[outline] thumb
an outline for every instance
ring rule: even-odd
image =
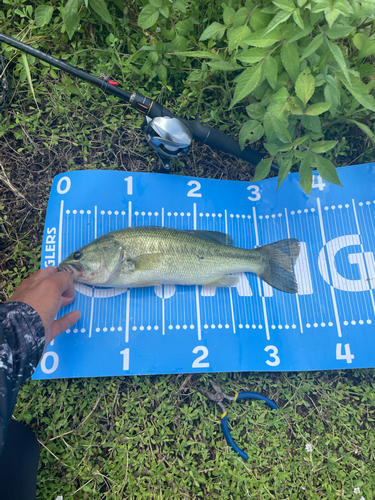
[[[81,317],[81,313],[77,310],[75,310],[54,321],[51,326],[51,341],[55,339],[59,335],[75,324]]]

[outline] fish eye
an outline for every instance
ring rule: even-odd
[[[76,251],[73,255],[73,257],[75,260],[79,260],[82,256],[82,253],[80,251]]]

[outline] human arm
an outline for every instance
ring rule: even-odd
[[[60,308],[73,302],[75,293],[71,274],[64,272],[58,273],[56,268],[46,268],[35,273],[21,283],[7,303],[0,305],[0,455],[4,443],[7,426],[13,412],[18,392],[21,386],[33,373],[47,345],[61,333],[74,324],[80,317],[79,311],[73,311],[55,321],[55,318]]]

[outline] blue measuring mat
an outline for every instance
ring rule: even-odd
[[[285,294],[272,288],[250,273],[240,273],[237,287],[216,288],[197,286],[162,286],[134,289],[94,287],[76,283],[76,301],[64,309],[59,316],[77,308],[82,314],[80,321],[50,344],[33,378],[38,379],[52,378],[200,372],[318,370],[375,366],[375,301],[374,297],[375,277],[375,186],[374,179],[375,163],[342,168],[338,171],[344,188],[327,183],[315,174],[311,196],[306,196],[299,186],[299,174],[289,174],[278,192],[276,178],[255,183],[204,179],[169,175],[112,171],[77,171],[55,176],[50,196],[43,240],[42,267],[56,265],[69,254],[104,233],[129,226],[163,226],[172,228],[223,231],[233,236],[236,246],[250,248],[291,237],[300,239],[301,251],[295,268],[299,289],[298,295]]]

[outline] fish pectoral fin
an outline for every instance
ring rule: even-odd
[[[160,265],[163,259],[163,255],[160,253],[153,253],[151,254],[145,254],[133,259],[135,266],[134,270],[137,271],[154,269]]]
[[[215,287],[230,287],[235,286],[238,284],[239,278],[236,276],[226,275],[224,275],[217,280],[213,282],[204,284],[204,286]]]
[[[123,249],[121,249],[117,263],[111,274],[105,284],[104,284],[101,286],[106,286],[106,284],[111,282],[115,280],[119,273],[120,273],[123,259]]]

